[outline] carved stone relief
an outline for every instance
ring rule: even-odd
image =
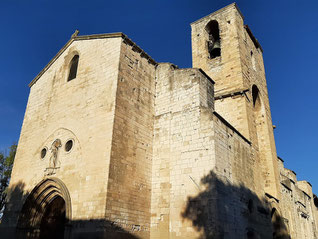
[[[52,175],[56,173],[56,170],[60,168],[60,166],[61,162],[58,159],[59,149],[61,148],[62,144],[60,139],[55,139],[50,148],[51,155],[50,156],[49,160],[49,164],[47,168],[45,170],[45,175]]]

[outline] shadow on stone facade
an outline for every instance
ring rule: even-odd
[[[102,219],[93,219],[89,220],[76,220],[71,222],[72,230],[72,236],[68,238],[84,239],[89,238],[101,238],[124,239],[135,239],[140,238],[135,235],[121,227],[117,225],[117,223]],[[137,228],[130,228],[131,231],[138,230]]]
[[[53,204],[47,205],[45,209],[39,209],[40,205],[32,205],[34,195],[25,192],[25,183],[18,183],[12,187],[9,193],[10,202],[7,202],[4,214],[4,219],[0,225],[0,232],[1,238],[44,238],[48,239],[53,238],[70,238],[74,239],[89,238],[100,239],[98,238],[131,239],[135,239],[139,238],[135,234],[141,233],[142,229],[137,226],[139,225],[130,225],[124,224],[125,228],[118,222],[113,222],[103,219],[75,220],[65,220],[65,206],[63,206],[63,199],[56,197],[60,200],[52,200]],[[43,215],[37,215],[41,213]]]
[[[276,209],[272,208],[270,202],[265,198],[260,199],[257,195],[247,188],[242,185],[237,186],[233,185],[225,179],[218,177],[212,170],[209,174],[201,179],[201,183],[206,188],[196,196],[192,197],[188,197],[187,205],[181,216],[186,220],[190,220],[197,231],[201,233],[201,238],[219,239],[222,238],[236,238],[261,239],[265,238],[284,239],[290,239],[288,231],[288,227]]]
[[[24,190],[25,186],[24,182],[20,182],[15,185],[9,189],[7,196],[7,201],[9,197],[10,199],[9,203],[8,200],[5,205],[4,213],[1,221],[0,228],[0,235],[1,235],[5,238],[14,238],[13,235],[15,235],[15,228],[14,228],[9,225],[16,224],[19,213],[19,208],[18,210],[17,205],[19,205],[19,202],[25,201],[28,195]]]
[[[6,215],[9,211],[10,213],[18,211],[17,210],[16,208],[17,202],[25,201],[28,195],[29,194],[25,192],[24,187],[25,189],[25,185],[23,182],[19,182],[11,188],[9,190],[7,195],[7,199],[10,198],[10,202],[6,202],[5,208],[4,211],[4,215]],[[3,216],[1,223],[2,224],[8,223],[8,217],[5,217]]]
[[[226,238],[233,238],[234,233],[236,238],[261,239],[265,238],[284,239],[290,239],[288,232],[288,227],[276,208],[273,208],[270,203],[266,198],[261,199],[247,188],[242,185],[238,186],[232,185],[224,179],[220,179],[213,171],[210,174],[202,178],[201,183],[205,186],[205,190],[201,192],[196,196],[188,198],[187,205],[181,216],[186,220],[190,220],[197,231],[201,232],[201,238],[209,238],[213,239]],[[143,237],[149,237],[149,232],[145,231],[137,225],[129,225],[102,219],[92,219],[88,220],[71,220],[64,224],[64,238],[110,238],[119,239],[123,238],[134,239],[138,239],[141,232]],[[24,191],[25,185],[21,182],[12,187],[10,194],[10,201],[6,204],[4,219],[0,225],[2,238],[40,238],[40,231],[41,227],[32,227],[34,218],[24,218],[22,223],[20,218],[22,208],[18,208],[17,205],[24,205],[28,198],[29,194]],[[26,237],[27,232],[33,236]]]

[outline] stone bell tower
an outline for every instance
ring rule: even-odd
[[[192,45],[193,67],[203,69],[215,82],[215,109],[219,113],[245,137],[251,142],[255,152],[255,160],[262,169],[263,177],[260,178],[263,182],[266,193],[275,198],[279,198],[278,182],[277,158],[268,95],[263,61],[262,52],[262,48],[248,26],[244,24],[244,18],[242,14],[235,3],[233,3],[220,10],[198,20],[191,24],[192,32]]]

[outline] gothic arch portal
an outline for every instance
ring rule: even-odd
[[[20,213],[17,226],[17,238],[47,238],[50,234],[52,238],[58,234],[60,238],[68,238],[70,234],[70,228],[69,223],[71,220],[71,201],[69,193],[64,183],[59,178],[49,178],[42,181],[35,187],[27,198]],[[51,223],[55,223],[53,227]]]

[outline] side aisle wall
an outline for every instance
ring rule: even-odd
[[[268,238],[272,238],[272,226],[270,212],[271,209],[262,187],[262,183],[259,179],[259,174],[262,172],[254,149],[249,141],[245,138],[216,112],[213,112],[213,131],[214,131],[216,167],[209,177],[205,177],[204,180],[210,182],[211,203],[208,207],[216,208],[215,214],[218,219],[206,225],[215,225],[209,230],[218,232],[217,238]],[[213,192],[217,190],[217,195]]]
[[[288,230],[292,238],[317,238],[318,234],[317,221],[317,216],[318,208],[314,202],[314,198],[311,185],[306,181],[297,181],[296,174],[292,171],[288,169],[284,168],[283,161],[278,157],[278,162],[280,174],[280,187],[282,196],[281,201],[279,204],[280,207],[279,210],[288,227]]]
[[[212,113],[213,109],[213,83],[206,78],[198,69],[178,69],[171,64],[167,63],[158,64],[156,76],[156,89],[155,112],[153,156],[152,189],[151,216],[151,238],[176,238],[197,237],[201,234],[196,231],[191,222],[186,220],[182,215],[182,211],[185,207],[189,196],[194,196],[201,190],[200,181],[203,175],[208,174],[215,166],[213,141],[208,138],[213,135],[212,131],[208,129],[204,130],[200,128],[201,120],[200,121],[201,107],[208,108]]]
[[[151,172],[154,104],[155,79],[155,63],[153,63],[131,42],[127,40],[123,40],[121,47],[119,70],[116,101],[113,138],[112,144],[107,198],[106,205],[106,219],[127,231],[136,235],[141,238],[149,238],[150,224]],[[109,232],[106,236],[115,236]],[[128,235],[122,235],[124,239]]]
[[[264,195],[264,191],[255,194],[259,185],[254,176],[260,172],[257,167],[249,141],[242,136],[220,116],[213,112],[213,83],[197,69],[178,69],[169,63],[162,63],[157,66],[153,156],[151,220],[151,238],[184,238],[211,237],[238,238],[245,238],[247,229],[252,228],[263,238],[271,238],[272,234],[269,210],[264,198],[261,198],[257,195]]]

